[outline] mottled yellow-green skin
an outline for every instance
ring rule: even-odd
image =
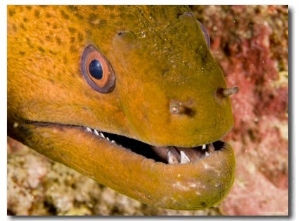
[[[126,136],[157,146],[176,146],[189,148],[218,140],[232,128],[233,120],[229,98],[216,96],[217,88],[227,88],[222,72],[210,53],[198,23],[187,7],[181,6],[8,6],[8,134],[54,160],[58,161],[118,191],[150,205],[176,209],[199,209],[208,207],[220,202],[228,194],[234,179],[235,160],[232,149],[227,143],[225,148],[195,163],[172,165],[157,163],[96,137],[82,128],[62,125],[79,125]],[[116,87],[111,93],[103,94],[92,89],[85,81],[80,70],[80,58],[85,47],[90,44],[94,45],[107,59],[113,67],[116,78]],[[183,103],[192,114],[170,114],[171,103]],[[50,125],[29,124],[29,121],[55,123]]]

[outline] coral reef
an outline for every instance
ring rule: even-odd
[[[235,119],[234,129],[224,138],[233,145],[236,155],[237,167],[235,184],[231,192],[220,207],[224,215],[288,215],[288,209],[288,6],[209,6],[207,7],[194,7],[200,20],[204,23],[211,37],[211,49],[215,58],[223,69],[229,86],[237,85],[240,89],[239,93],[232,97],[232,106]]]

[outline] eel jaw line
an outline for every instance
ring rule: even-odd
[[[84,126],[85,131],[94,135],[101,139],[104,139],[114,145],[128,149],[129,149],[133,152],[144,156],[144,157],[152,159],[158,162],[162,162],[168,164],[181,164],[192,163],[209,156],[215,151],[221,150],[224,144],[222,141],[217,141],[213,143],[205,144],[192,148],[186,148],[171,146],[164,147],[160,147],[152,146],[143,142],[122,136],[100,131],[99,130]]]

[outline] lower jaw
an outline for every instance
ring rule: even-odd
[[[23,124],[11,129],[29,146],[42,154],[47,156],[51,159],[66,165],[91,178],[117,191],[147,204],[158,207],[183,210],[202,209],[215,205],[221,201],[229,192],[234,181],[235,161],[233,150],[228,144],[218,141],[222,148],[192,162],[186,163],[169,164],[137,154],[126,148],[121,148],[116,144],[109,142],[105,139],[100,139],[92,133],[87,132],[84,128],[67,126],[68,127],[58,126],[54,124],[47,125]]]

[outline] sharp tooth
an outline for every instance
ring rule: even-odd
[[[88,132],[92,132],[92,129],[88,127],[86,127],[86,129]]]
[[[202,145],[202,150],[205,150],[206,148],[206,144]]]
[[[98,136],[99,136],[99,132],[95,129],[94,128],[94,133]]]
[[[113,140],[111,140],[112,143],[117,143]]]
[[[101,132],[100,131],[100,136],[103,138],[105,138],[104,134]]]
[[[111,140],[107,137],[105,138],[109,141]]]
[[[215,149],[214,145],[213,144],[212,142],[209,146],[209,153],[213,152]]]
[[[189,163],[190,161],[190,160],[184,152],[185,151],[180,151],[180,163],[185,164],[185,163]]]
[[[168,150],[167,155],[168,163],[171,164],[177,164],[178,162],[178,161],[174,153],[171,152],[173,151]]]
[[[209,156],[210,154],[207,152],[205,152],[205,156]]]

